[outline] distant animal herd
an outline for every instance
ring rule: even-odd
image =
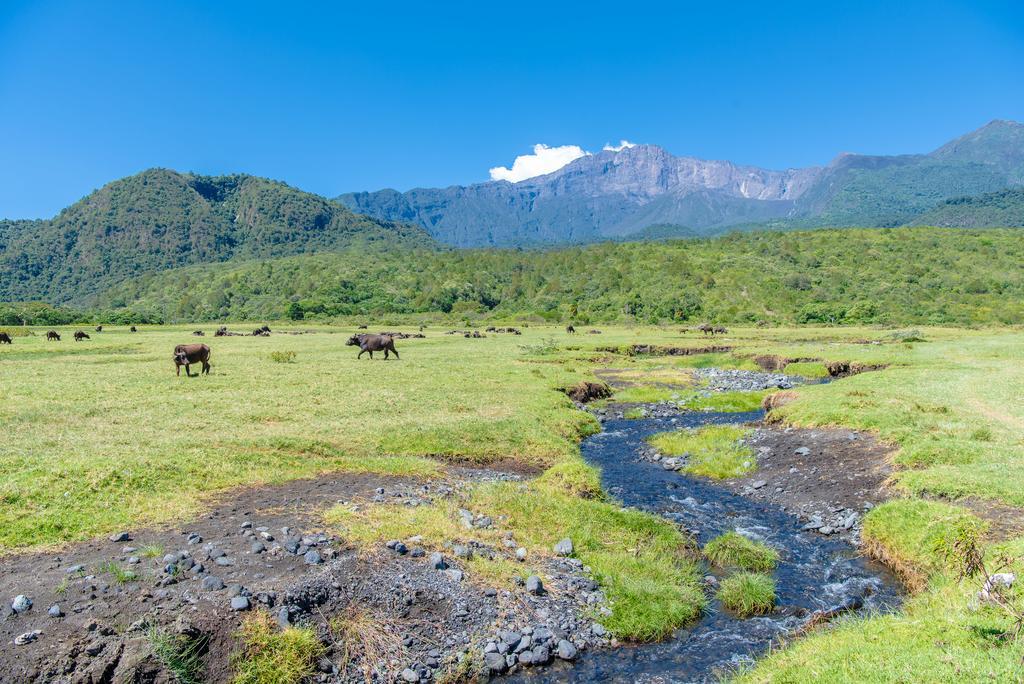
[[[391,354],[400,359],[393,340],[412,338],[424,338],[422,324],[419,333],[384,332],[376,334],[366,333],[358,333],[347,339],[346,346],[359,346],[358,359],[366,352],[372,360],[373,353],[383,351],[385,360],[389,359]],[[180,376],[181,367],[184,366],[188,377],[193,377],[189,366],[198,363],[202,365],[199,375],[209,374],[211,349],[205,344],[187,344],[174,347],[173,359],[176,370],[176,376]],[[689,330],[695,330],[707,335],[725,334],[729,331],[722,326],[705,323]],[[512,327],[492,327],[486,328],[485,333],[522,335],[521,329]],[[487,336],[478,331],[450,330],[446,335],[461,335],[467,338],[482,338]],[[230,332],[226,326],[221,326],[214,333],[214,337],[237,336],[247,336],[243,333]],[[251,336],[264,337],[271,335],[271,330],[266,324],[252,331]],[[46,333],[46,341],[61,341],[61,336],[57,331],[51,330]],[[72,333],[76,342],[91,339],[89,335],[81,330]],[[7,332],[0,331],[0,344],[12,344],[13,340]],[[573,324],[569,324],[565,329],[569,335],[577,332]],[[205,332],[201,330],[194,330],[192,336],[204,336]],[[103,325],[97,325],[94,330],[98,333],[103,331]],[[601,330],[591,329],[588,334],[601,334]],[[137,332],[137,327],[133,325],[128,329],[132,334]],[[359,329],[364,330],[368,327],[360,324]]]

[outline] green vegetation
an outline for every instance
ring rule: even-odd
[[[151,628],[147,634],[154,654],[163,666],[171,673],[178,684],[203,684],[203,664],[202,657],[208,638],[190,638],[184,635],[178,635],[156,628]]]
[[[242,648],[232,660],[236,673],[232,684],[298,684],[315,673],[315,662],[325,651],[313,629],[290,627],[279,630],[267,613],[260,611],[251,614],[244,622],[240,635]]]
[[[485,463],[508,458],[533,467],[546,467],[578,454],[579,437],[596,423],[551,388],[582,380],[559,365],[530,363],[517,346],[524,338],[508,335],[475,340],[433,334],[425,340],[400,340],[401,362],[359,360],[335,328],[314,334],[210,338],[212,373],[202,378],[176,377],[169,354],[174,345],[190,339],[191,327],[103,331],[85,343],[47,343],[41,334],[0,346],[0,422],[6,427],[0,462],[0,547],[35,546],[86,538],[137,525],[179,519],[200,510],[205,496],[238,485],[280,482],[330,471],[353,471],[419,475],[437,474],[444,459]],[[302,364],[268,363],[268,349],[301,352]]]
[[[721,412],[748,412],[760,409],[762,400],[770,392],[764,391],[728,391],[724,392],[714,392],[707,395],[697,394],[679,401],[681,405],[688,409],[697,410],[705,410]]]
[[[594,578],[603,585],[613,613],[601,622],[618,636],[639,640],[657,640],[699,615],[705,604],[698,568],[687,541],[673,525],[655,516],[603,501],[596,471],[577,459],[551,469],[530,484],[502,482],[475,486],[464,501],[441,501],[432,506],[411,507],[382,505],[358,508],[336,507],[327,518],[339,526],[346,539],[365,544],[420,535],[427,547],[441,549],[445,542],[464,539],[467,533],[458,516],[460,506],[504,522],[492,529],[471,531],[474,539],[500,547],[505,531],[512,531],[517,542],[529,550],[526,566],[505,560],[491,560],[477,555],[466,563],[470,577],[505,586],[513,578],[535,570],[530,560],[551,553],[552,546],[564,536],[573,539],[575,555],[592,569]]]
[[[269,357],[273,362],[280,363],[294,363],[297,357],[297,352],[293,350],[287,351],[275,351],[270,353]]]
[[[953,198],[945,201],[937,207],[915,218],[913,225],[944,226],[959,228],[972,228],[990,226],[1019,227],[1024,226],[1024,189],[1016,187],[978,195]]]
[[[748,572],[739,572],[722,580],[716,595],[724,607],[735,612],[742,617],[747,617],[770,612],[775,604],[775,581],[769,576],[764,574]]]
[[[830,376],[827,368],[821,362],[794,362],[786,365],[783,372],[788,375],[794,375],[809,378],[824,378]]]
[[[916,229],[824,230],[795,233],[742,233],[711,239],[658,243],[603,244],[546,251],[444,251],[421,248],[414,252],[362,250],[357,253],[325,253],[253,261],[191,266],[132,277],[103,292],[77,319],[101,322],[135,318],[149,321],[249,319],[331,319],[356,316],[446,316],[454,322],[511,319],[542,321],[672,323],[787,324],[1012,324],[1024,320],[1024,281],[1020,276],[1024,247],[1019,230]],[[0,326],[21,324],[18,310],[0,308]],[[0,297],[40,298],[48,295],[45,289],[4,294]],[[50,301],[60,301],[70,290],[63,290]],[[49,324],[48,320],[32,318],[29,323]],[[56,280],[51,287],[63,287],[64,280]]]
[[[734,531],[723,534],[710,541],[705,545],[704,554],[714,564],[723,568],[739,568],[743,570],[758,572],[765,572],[774,569],[779,559],[779,552],[761,542],[750,539]]]
[[[741,427],[725,425],[721,426],[707,426],[696,430],[686,429],[654,435],[647,440],[661,453],[667,456],[687,456],[687,462],[682,469],[691,474],[719,479],[738,477],[753,471],[756,467],[756,459],[751,448],[741,441],[751,430]]]
[[[110,574],[115,583],[120,585],[138,580],[138,575],[133,571],[123,567],[114,561],[108,561],[99,567],[99,572]]]
[[[243,175],[213,177],[183,174],[163,169],[153,169],[110,183],[46,221],[6,222],[0,229],[0,300],[46,300],[52,302],[81,301],[113,284],[144,272],[164,270],[195,263],[216,263],[231,259],[263,259],[310,252],[354,250],[353,256],[390,249],[396,258],[403,248],[437,248],[434,242],[419,228],[356,215],[342,205],[271,180]],[[206,304],[218,304],[204,292]]]

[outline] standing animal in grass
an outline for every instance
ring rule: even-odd
[[[729,331],[723,326],[715,326],[713,330],[713,333],[718,334],[725,334]]]
[[[210,366],[209,360],[211,351],[209,346],[202,344],[187,344],[175,346],[173,358],[176,368],[176,375],[180,377],[180,372],[181,366],[184,366],[188,377],[192,377],[190,370],[190,365],[194,363],[202,363],[202,369],[200,374],[209,374]]]
[[[138,332],[136,326],[132,325],[129,330],[132,333]]]
[[[4,332],[0,332],[0,343],[7,344],[12,344],[12,339],[8,333]]]
[[[397,359],[401,358],[395,348],[393,338],[387,335],[369,334],[355,334],[346,342],[346,346],[360,346],[360,351],[356,358],[360,358],[363,353],[368,352],[372,360],[374,351],[384,351],[385,359],[389,359],[389,352],[394,354]]]
[[[96,332],[102,332],[103,326],[101,325],[97,325],[95,329]]]
[[[566,326],[566,332],[570,334],[575,334],[576,332],[575,328],[573,325],[570,325]]]
[[[87,339],[91,339],[89,335],[82,331],[75,331],[74,335],[75,342],[80,341]]]
[[[60,341],[61,339],[60,335],[56,331],[48,331],[46,335],[47,341]]]
[[[713,326],[705,323],[699,326],[697,329],[706,335],[714,335],[715,330]]]

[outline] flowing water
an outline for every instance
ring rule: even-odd
[[[859,612],[892,610],[900,603],[901,587],[895,577],[880,565],[859,556],[847,543],[803,531],[798,520],[777,507],[751,501],[711,482],[662,468],[659,464],[639,459],[639,451],[646,437],[658,432],[708,424],[740,423],[761,419],[762,412],[744,413],[684,413],[672,418],[608,421],[602,432],[585,440],[581,446],[585,459],[601,468],[604,488],[626,505],[659,514],[694,532],[701,545],[723,532],[734,530],[763,541],[780,551],[781,559],[775,572],[778,609],[771,615],[742,619],[722,609],[713,598],[703,618],[660,643],[590,652],[571,668],[527,673],[526,678],[536,681],[673,683],[717,681],[721,676],[763,654],[774,641],[800,628],[814,611],[863,602]]]

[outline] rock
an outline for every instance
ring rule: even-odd
[[[532,650],[533,662],[536,665],[544,665],[551,661],[551,656],[550,649],[545,645],[535,646]]]
[[[290,612],[287,606],[284,606],[278,611],[277,616],[277,622],[283,629],[291,625],[291,621]]]
[[[17,595],[11,603],[11,608],[15,614],[20,614],[25,613],[32,607],[33,603],[31,599],[24,595]]]
[[[263,553],[266,549],[265,545],[261,542],[252,542],[250,549],[252,554],[258,554]]]
[[[560,639],[557,645],[556,652],[557,657],[563,660],[571,661],[575,659],[578,652],[576,646],[569,641],[564,639]]]
[[[572,555],[574,550],[573,543],[570,538],[564,538],[554,545],[554,553],[561,556],[568,556]]]
[[[237,596],[231,599],[230,604],[231,610],[236,611],[247,611],[250,607],[250,603],[248,598],[244,596]]]
[[[439,552],[435,552],[430,555],[429,562],[431,568],[438,570],[444,570],[448,567],[443,555]]]
[[[507,671],[508,667],[505,656],[498,653],[486,653],[484,656],[484,664],[490,674],[501,674]]]
[[[219,566],[225,567],[234,565],[234,560],[226,556],[221,556],[215,559],[215,564]]]
[[[79,573],[85,571],[85,566],[80,564],[79,564],[68,567],[66,570],[66,573],[71,574]]]
[[[13,642],[16,645],[25,645],[33,642],[42,634],[42,630],[34,630],[21,634],[14,639]]]
[[[989,576],[982,588],[978,593],[978,599],[986,601],[991,599],[993,594],[999,594],[1002,589],[1008,589],[1012,587],[1016,579],[1015,574],[1006,572],[1004,573],[996,573]]]
[[[128,557],[126,562],[131,565],[135,565],[140,563],[141,561],[140,557],[135,556],[131,556],[129,557]]]
[[[842,525],[844,529],[850,529],[854,527],[858,521],[858,517],[856,513],[852,513],[843,521]]]
[[[472,548],[467,545],[455,545],[453,548],[453,553],[456,557],[468,560],[472,558],[473,554]]]
[[[410,552],[410,556],[413,558],[419,558],[424,557],[426,552],[423,548],[419,546],[414,546]]]
[[[410,668],[405,668],[401,673],[401,679],[406,682],[414,684],[420,681],[420,678],[416,671]]]
[[[767,482],[763,480],[757,480],[752,483],[751,486],[754,489],[759,489],[765,487],[767,484]]]
[[[214,576],[207,576],[202,581],[201,586],[204,590],[215,591],[223,590],[225,588],[225,584],[222,579]]]
[[[130,536],[128,532],[120,532],[110,536],[109,539],[111,542],[118,543],[126,542],[130,540]]]
[[[602,625],[598,623],[594,623],[591,628],[591,632],[596,636],[601,637],[607,635],[607,631]]]
[[[821,534],[826,535],[830,535],[834,533],[834,528],[830,526],[821,526],[817,531]]]
[[[526,580],[525,586],[528,592],[535,595],[540,595],[545,591],[541,579],[536,575],[530,575]]]
[[[518,547],[515,553],[517,560],[521,562],[525,561],[527,556],[527,550],[523,547]]]
[[[323,562],[321,557],[319,553],[315,550],[309,550],[304,556],[304,560],[306,564],[317,565]]]
[[[518,654],[519,662],[523,665],[528,666],[533,664],[533,654],[532,650],[527,650]]]
[[[51,617],[58,618],[63,616],[64,614],[59,604],[53,604],[48,610],[48,615]]]
[[[462,581],[464,577],[463,571],[455,568],[450,568],[445,571],[450,577],[456,581]]]

